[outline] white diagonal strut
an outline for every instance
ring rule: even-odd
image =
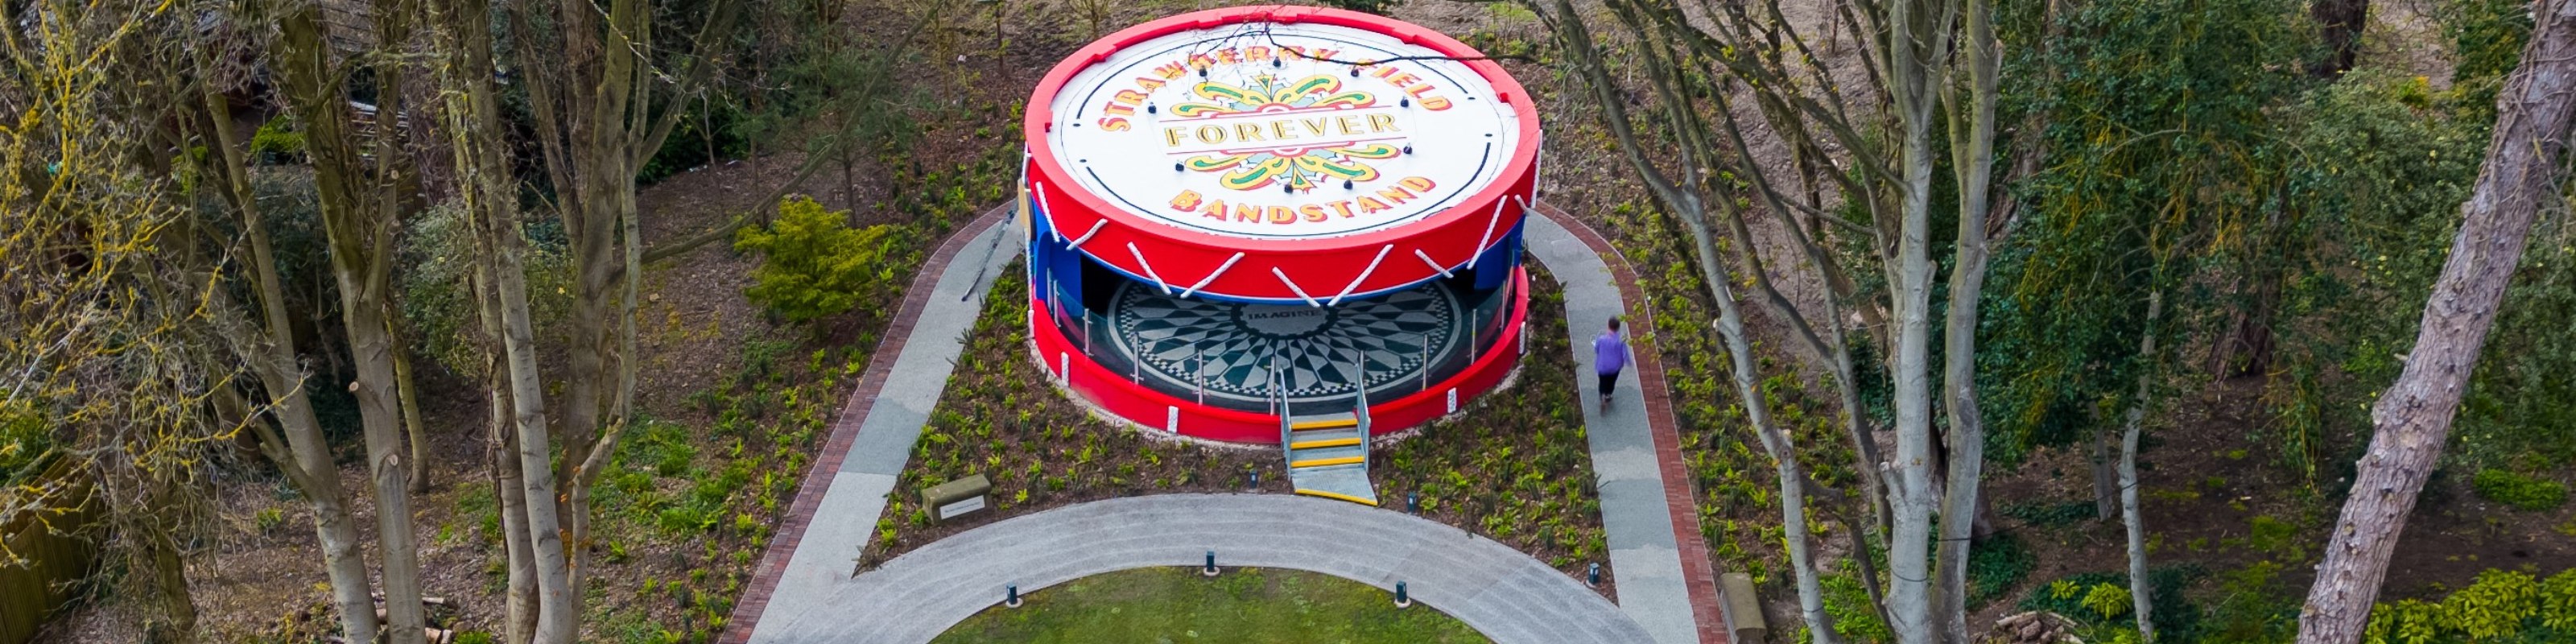
[[[1355,290],[1370,276],[1383,260],[1393,249],[1393,244],[1386,244],[1362,273],[1328,302],[1328,306],[1337,306],[1339,302]]]
[[[1306,293],[1301,287],[1291,280],[1278,267],[1273,266],[1270,271],[1293,292],[1311,306],[1321,307],[1322,305]]]
[[[1412,252],[1428,265],[1440,273],[1442,277],[1447,278],[1454,277],[1449,269],[1443,266],[1429,256],[1423,250],[1416,248]]]
[[[1107,220],[1104,218],[1099,220],[1083,234],[1067,242],[1067,250],[1078,250],[1081,245],[1090,239],[1106,226]],[[1050,216],[1050,224],[1054,220]],[[1058,238],[1062,239],[1059,231]]]
[[[1185,298],[1189,297],[1195,292],[1211,283],[1228,270],[1238,261],[1246,256],[1246,252],[1238,252],[1201,280],[1181,292],[1180,297]]]
[[[1133,242],[1128,242],[1126,246],[1136,260],[1139,266],[1156,284],[1166,296],[1173,294],[1171,286],[1160,277],[1150,265],[1137,247]]]
[[[1474,253],[1465,267],[1473,270],[1486,249],[1486,245],[1491,242],[1492,235],[1502,209],[1510,201],[1506,199],[1498,199],[1480,240],[1474,248]]]

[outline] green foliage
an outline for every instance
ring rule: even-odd
[[[757,283],[745,291],[747,296],[773,313],[793,322],[805,322],[846,312],[856,305],[882,303],[900,284],[909,236],[903,229],[883,224],[856,229],[848,227],[848,211],[829,211],[811,198],[800,197],[781,202],[778,218],[767,227],[746,227],[737,234],[735,250],[761,253],[765,259],[753,273]]]
[[[465,631],[457,635],[454,644],[497,644],[498,640],[492,633],[484,631]]]
[[[2132,605],[2127,574],[2117,572],[2091,572],[2071,575],[2033,589],[2016,607],[2021,611],[2044,610],[2061,614],[2088,626],[2107,630],[2134,626],[2129,615]],[[2150,570],[2152,620],[2161,641],[2188,642],[2196,638],[2201,620],[2200,608],[2185,599],[2183,590],[2204,573],[2196,567],[2184,565]]]
[[[2097,507],[2090,501],[2072,501],[2056,502],[2035,501],[2031,502],[2012,502],[2004,504],[1998,511],[2003,515],[2021,520],[2034,526],[2043,527],[2061,527],[2097,517]]]
[[[2302,153],[2288,180],[2284,212],[2258,259],[2269,262],[2280,285],[2277,365],[2265,396],[2278,418],[2262,437],[2282,447],[2280,460],[2311,483],[2318,478],[2320,465],[2349,461],[2323,451],[2328,444],[2348,444],[2368,427],[2368,402],[2395,377],[2403,364],[2395,359],[2412,342],[2427,291],[2444,258],[2460,205],[2474,180],[2488,126],[2461,95],[2431,91],[2423,81],[2364,70],[2348,76],[2295,106],[2295,145]],[[2517,331],[2499,324],[2496,339]]]
[[[2446,0],[2437,4],[2437,15],[2444,33],[2452,42],[2456,61],[2453,73],[2455,83],[2463,86],[2472,103],[2491,106],[2500,81],[2518,62],[2533,25],[2529,3],[2516,0]]]
[[[255,163],[272,164],[297,163],[303,159],[306,148],[304,134],[293,126],[290,116],[280,115],[263,124],[252,136],[250,160]]]
[[[15,483],[19,477],[34,475],[28,469],[51,450],[51,437],[46,430],[47,424],[29,399],[21,398],[16,400],[0,401],[0,485]]]
[[[2207,619],[2203,623],[2203,641],[2225,643],[2288,642],[2295,636],[2299,611],[2303,594],[2299,589],[2286,588],[2280,579],[2282,565],[2269,561],[2258,561],[2244,568],[2220,575],[2219,589]]]
[[[2437,601],[2407,600],[2376,605],[2362,640],[2367,644],[2427,644],[2437,642],[2562,642],[2576,637],[2576,570],[2563,571],[2543,581],[2526,572],[2510,570],[2487,570],[2473,584]]]
[[[2553,510],[2565,502],[2567,492],[2564,485],[2554,480],[2524,475],[2503,469],[2487,468],[2477,472],[2473,480],[2473,488],[2480,497],[2508,505],[2520,510],[2534,512]]]
[[[2036,565],[2035,557],[2019,538],[2010,533],[2002,533],[1972,543],[1967,570],[1969,589],[1969,607],[1974,609],[2001,597],[2026,577]]]
[[[407,328],[406,340],[416,343],[416,353],[458,374],[479,374],[484,367],[480,340],[482,329],[471,281],[477,256],[472,218],[456,201],[434,205],[409,219],[398,250],[400,269],[396,271],[403,293],[397,300]],[[570,258],[551,218],[544,225],[530,227],[526,252],[522,255],[532,327],[542,333],[559,328],[571,309],[573,281]]]
[[[679,117],[664,143],[637,171],[636,181],[640,185],[653,183],[685,170],[711,164],[725,156],[741,156],[749,152],[749,143],[738,124],[745,119],[743,104],[729,95],[713,99],[686,103],[681,107],[686,113]]]
[[[2127,615],[2132,608],[2132,596],[2125,587],[2110,583],[2097,583],[2085,590],[2080,604],[2102,618],[2107,620]]]
[[[1896,640],[1894,632],[1881,618],[1862,583],[1852,571],[1852,567],[1847,561],[1838,573],[1821,575],[1819,579],[1825,609],[1833,623],[1833,631],[1845,641],[1858,643],[1889,642]],[[1810,635],[1801,629],[1800,641],[1811,641]]]
[[[2137,355],[2143,333],[2175,334],[2182,321],[2220,305],[2186,287],[2195,261],[2242,243],[2247,229],[2260,224],[2282,174],[2276,106],[2305,84],[2299,62],[2310,27],[2292,0],[2144,0],[2079,4],[2060,18],[2064,35],[2043,51],[2012,54],[2006,76],[2028,108],[2052,110],[2045,137],[2051,169],[2019,186],[2029,214],[2011,243],[1998,250],[1982,311],[1978,358],[1989,422],[1989,456],[2009,467],[2033,446],[2070,444],[2132,405],[2140,369],[2152,369],[2158,357]],[[2149,292],[2163,292],[2166,307],[2151,331],[2147,314]]]

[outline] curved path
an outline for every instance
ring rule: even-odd
[[[1506,545],[1400,512],[1288,495],[1160,495],[1093,502],[1010,518],[931,543],[856,577],[851,574],[927,416],[936,404],[995,273],[1021,252],[1007,205],[962,226],[926,261],[789,511],[720,639],[725,644],[920,643],[1002,599],[1007,584],[1029,591],[1088,575],[1138,567],[1199,564],[1206,550],[1220,546],[1219,564],[1300,569],[1339,576],[1387,589],[1404,580],[1415,599],[1459,618],[1498,642],[1727,643],[1727,635],[1654,352],[1637,351],[1638,366],[1624,375],[1616,409],[1606,414],[1584,407],[1621,603],[1615,606],[1574,579]],[[1634,278],[1605,240],[1562,212],[1543,206],[1528,226],[1529,252],[1565,284],[1571,346],[1581,348],[1615,312],[1649,329]],[[1579,365],[1591,365],[1590,351],[1576,350]]]
[[[1630,644],[1649,640],[1642,629],[1584,584],[1511,547],[1438,523],[1403,513],[1310,497],[1264,494],[1175,494],[1109,499],[1010,518],[937,541],[895,559],[835,589],[821,604],[832,607],[761,625],[755,642],[915,643],[928,641],[953,625],[1003,599],[1008,584],[1017,584],[1023,593],[1094,574],[1152,566],[1197,566],[1214,546],[1219,565],[1301,569],[1350,579],[1388,590],[1403,580],[1412,599],[1452,615],[1498,643]]]

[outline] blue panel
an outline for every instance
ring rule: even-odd
[[[1476,282],[1474,287],[1478,290],[1487,290],[1499,287],[1511,276],[1512,270],[1521,260],[1522,254],[1523,232],[1527,221],[1526,217],[1499,240],[1480,255],[1476,262]]]
[[[1077,251],[1063,248],[1050,239],[1044,243],[1052,248],[1045,262],[1052,276],[1055,292],[1047,294],[1048,299],[1054,299],[1067,317],[1079,319],[1084,313],[1083,291],[1084,255]]]

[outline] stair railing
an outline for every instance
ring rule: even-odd
[[[1367,393],[1366,369],[1367,365],[1365,352],[1355,351],[1357,359],[1354,372],[1358,376],[1354,388],[1356,429],[1360,441],[1359,446],[1362,451],[1362,464],[1364,473],[1370,462],[1370,443],[1371,421]]]
[[[1292,420],[1293,416],[1288,406],[1285,392],[1281,385],[1281,376],[1278,369],[1279,361],[1276,355],[1269,360],[1268,379],[1271,397],[1278,405],[1280,424],[1280,444],[1283,455],[1283,462],[1293,467]]]

